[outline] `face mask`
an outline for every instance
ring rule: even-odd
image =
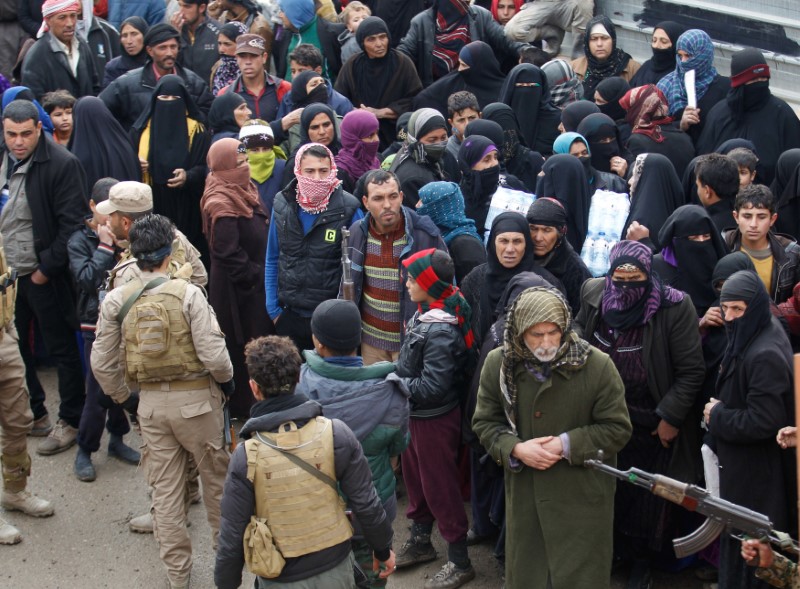
[[[755,82],[744,87],[744,108],[747,110],[758,106],[764,102],[770,95],[769,85],[769,81],[764,81],[760,82]]]
[[[328,92],[327,85],[323,83],[317,86],[308,94],[307,103],[310,104],[315,103],[319,103],[326,104],[328,101]]]
[[[273,150],[259,153],[251,152],[247,153],[248,162],[250,166],[250,176],[259,183],[263,183],[271,176],[274,166],[276,156]]]
[[[379,146],[379,141],[370,142],[366,142],[362,141],[360,147],[361,154],[363,155],[364,159],[368,159],[371,160],[377,157]]]
[[[591,164],[591,156],[583,156],[578,158],[584,169],[587,179],[587,180],[591,181],[593,177],[593,172]]]
[[[675,51],[673,47],[665,49],[659,49],[653,48],[652,50],[653,56],[651,61],[654,68],[658,71],[675,69]]]
[[[428,144],[424,144],[423,147],[426,157],[430,162],[438,162],[443,156],[446,150],[447,142],[439,142],[441,143]]]

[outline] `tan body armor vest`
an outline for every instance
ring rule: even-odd
[[[254,484],[256,511],[256,517],[264,519],[272,534],[274,544],[285,558],[298,557],[332,547],[351,538],[353,531],[345,512],[345,502],[332,487],[292,462],[272,447],[276,446],[303,460],[335,481],[335,472],[332,421],[320,416],[298,429],[292,421],[281,425],[278,433],[258,432],[255,437],[245,443],[248,464],[247,477]]]
[[[189,280],[192,275],[192,270],[191,265],[186,260],[186,252],[180,239],[174,238],[172,245],[171,258],[167,273],[171,278],[182,278]],[[129,247],[123,251],[115,267],[110,271],[106,281],[104,290],[109,291],[114,288],[116,276],[129,266],[136,264],[136,259],[132,255]]]
[[[17,284],[16,273],[8,265],[4,250],[2,243],[2,239],[0,236],[0,315],[2,318],[2,324],[0,328],[3,328],[11,323],[14,318],[15,302],[17,290]]]
[[[197,356],[192,339],[191,329],[183,314],[183,303],[188,283],[180,279],[172,279],[162,284],[157,292],[144,291],[124,318],[124,329],[126,348],[126,368],[128,380],[136,382],[159,382],[197,378],[207,371]],[[143,286],[139,279],[124,285],[124,302]]]

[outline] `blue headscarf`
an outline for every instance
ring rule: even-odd
[[[7,89],[2,95],[2,110],[4,111],[8,104],[17,99],[18,95],[24,92],[28,94],[24,96],[19,96],[20,99],[25,99],[33,102],[39,112],[39,118],[42,123],[42,127],[45,132],[52,136],[55,129],[49,116],[38,101],[33,97],[33,93],[28,87],[22,86],[15,86]]]
[[[585,145],[590,156],[591,152],[588,142],[583,135],[576,132],[567,132],[558,136],[553,145],[553,150],[555,154],[569,154],[571,146],[576,140],[582,141]]]
[[[670,117],[688,105],[684,79],[685,72],[695,69],[695,82],[697,101],[702,98],[717,75],[717,71],[713,65],[714,55],[714,47],[710,36],[704,31],[697,29],[692,29],[681,34],[676,44],[676,51],[684,51],[691,57],[684,62],[676,53],[676,68],[673,72],[668,74],[657,83],[657,87],[664,93],[668,101]]]
[[[299,31],[305,26],[313,20],[316,14],[314,0],[279,0],[280,9],[286,16],[293,26]]]
[[[463,195],[457,183],[451,182],[438,181],[426,184],[419,191],[419,197],[422,204],[417,210],[418,215],[427,215],[442,232],[445,243],[449,245],[452,240],[459,235],[468,234],[473,236],[480,241],[474,221],[465,216],[465,204]]]

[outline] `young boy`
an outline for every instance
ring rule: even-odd
[[[338,37],[341,47],[341,60],[342,64],[346,63],[350,57],[361,53],[361,49],[356,40],[355,33],[360,22],[371,15],[371,9],[360,1],[355,0],[348,3],[347,7],[342,11],[339,18],[346,28]]]
[[[459,149],[463,140],[465,129],[468,124],[473,121],[481,118],[481,111],[476,96],[472,93],[468,91],[460,91],[453,94],[449,97],[447,102],[448,114],[448,123],[451,127],[451,135],[448,140],[447,145],[447,150],[457,159]]]
[[[44,109],[49,115],[54,127],[53,139],[59,144],[65,146],[68,144],[73,128],[73,121],[72,112],[76,99],[67,90],[57,90],[57,91],[46,93],[42,98],[42,105]]]
[[[739,228],[726,231],[724,237],[731,252],[741,250],[751,258],[758,274],[775,303],[782,303],[791,297],[794,286],[800,281],[800,247],[792,238],[775,233],[771,229],[777,219],[775,201],[770,189],[762,185],[753,184],[742,189],[736,197],[733,215]]]
[[[756,168],[758,163],[758,159],[755,153],[751,150],[746,148],[741,147],[731,150],[727,155],[737,163],[739,171],[739,175],[740,189],[750,185],[755,181],[756,175]]]
[[[733,215],[733,204],[739,189],[739,178],[737,164],[731,157],[719,154],[710,154],[700,157],[695,166],[695,183],[699,200],[708,213],[720,233],[727,229],[731,228],[736,224]]]
[[[98,290],[116,262],[114,235],[106,225],[107,216],[97,212],[96,205],[108,199],[110,188],[119,182],[111,178],[102,178],[95,183],[89,203],[93,216],[85,221],[85,226],[75,231],[67,242],[70,267],[78,289],[78,307],[86,361],[90,358],[94,340],[99,308]],[[80,481],[89,482],[96,480],[96,471],[91,460],[91,454],[99,450],[104,424],[110,433],[108,454],[130,464],[138,465],[140,458],[139,453],[123,443],[122,437],[130,431],[130,426],[123,407],[115,403],[101,391],[92,371],[88,370],[86,374],[86,400],[79,425],[78,446],[73,472]]]
[[[410,412],[409,427],[411,442],[402,456],[403,471],[409,502],[406,515],[412,522],[410,538],[397,554],[396,567],[403,568],[433,560],[437,557],[430,538],[434,519],[448,547],[448,560],[440,571],[423,585],[426,589],[459,587],[476,577],[468,555],[467,544],[468,521],[461,498],[458,467],[458,451],[461,440],[461,403],[467,378],[467,366],[474,342],[470,324],[471,312],[468,304],[456,287],[452,286],[454,266],[450,256],[438,250],[429,249],[418,252],[402,262],[409,272],[406,284],[411,301],[418,304],[418,310],[407,325],[406,334],[397,363],[397,375],[403,379],[410,392]]]

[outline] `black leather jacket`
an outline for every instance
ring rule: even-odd
[[[404,340],[397,363],[396,374],[404,379],[411,393],[411,417],[420,418],[431,418],[446,414],[460,404],[465,393],[468,380],[466,374],[467,362],[469,353],[460,329],[457,325],[443,322],[422,322],[418,311],[408,323]]]
[[[100,246],[99,238],[92,230],[85,226],[74,232],[67,242],[70,269],[78,290],[77,311],[82,330],[91,330],[97,323],[99,308],[98,290],[116,263],[113,247]]]

